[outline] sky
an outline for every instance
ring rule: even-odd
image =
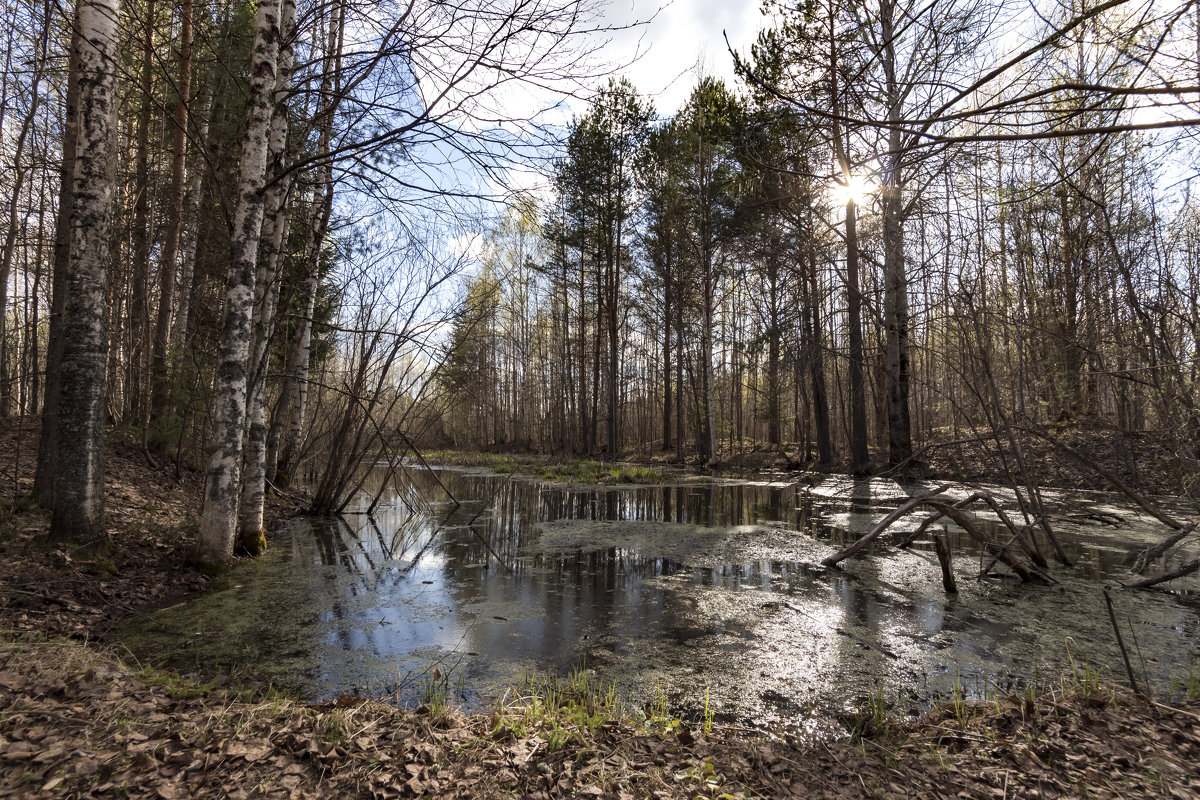
[[[724,37],[728,35],[729,43],[740,52],[747,52],[764,22],[758,0],[676,0],[670,2],[655,0],[611,0],[606,17],[614,24],[631,24],[637,21],[650,20],[647,24],[614,35],[608,54],[615,64],[630,63],[622,71],[640,92],[652,98],[659,115],[671,115],[683,105],[701,73],[725,79],[731,85],[734,81],[733,64]]]
[[[632,83],[637,90],[652,102],[659,119],[671,116],[683,106],[702,74],[720,78],[732,87],[736,82],[729,45],[745,54],[765,23],[758,0],[595,0],[603,8],[603,24],[617,29],[595,56]],[[527,86],[512,90],[499,105],[514,114],[533,113],[561,103],[555,111],[541,117],[544,123],[566,126],[571,118],[587,112],[587,99],[531,91]],[[551,198],[551,182],[543,164],[513,165],[497,176],[484,179],[484,193],[499,197],[511,192],[526,192],[544,202]],[[449,235],[449,250],[452,256],[478,260],[482,254],[484,232],[491,223],[485,221],[475,229]],[[493,215],[499,209],[487,206]]]
[[[651,101],[660,120],[674,115],[683,106],[702,74],[720,78],[733,87],[736,83],[729,45],[746,54],[765,21],[756,0],[612,0],[603,3],[605,24],[620,29],[611,33],[609,42],[596,55],[617,74],[626,77],[642,95]],[[508,109],[528,109],[529,113],[561,101],[563,105],[542,120],[565,126],[572,117],[587,113],[587,100],[526,93],[525,87],[504,100]],[[543,200],[549,199],[550,179],[535,166],[514,166],[506,171],[500,185],[491,181],[489,192],[502,195],[507,190],[527,192]],[[455,246],[458,251],[477,249],[476,236],[460,237]]]

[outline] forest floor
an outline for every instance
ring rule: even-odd
[[[120,617],[206,587],[207,578],[186,564],[201,483],[195,474],[175,478],[169,465],[152,466],[136,444],[117,438],[108,451],[107,513],[112,545],[102,554],[44,546],[48,521],[43,513],[10,500],[28,494],[37,426],[14,424],[0,435],[0,797],[389,797],[838,798],[981,797],[1190,798],[1200,795],[1200,684],[1172,709],[1089,680],[1050,687],[1039,695],[978,704],[950,703],[915,721],[894,720],[883,708],[863,707],[858,720],[862,736],[838,742],[762,738],[718,726],[706,734],[677,720],[607,713],[588,698],[550,704],[535,695],[514,700],[493,714],[466,715],[436,707],[408,711],[348,696],[320,706],[258,688],[242,689],[229,675],[204,684],[132,663],[102,638]]]

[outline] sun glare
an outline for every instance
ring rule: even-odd
[[[851,175],[847,182],[836,182],[831,189],[832,198],[838,206],[845,206],[851,201],[860,206],[865,203],[876,188],[865,176]]]

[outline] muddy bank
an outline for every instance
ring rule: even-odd
[[[1051,695],[945,707],[914,723],[897,723],[865,711],[860,719],[866,736],[850,744],[808,744],[749,737],[719,727],[708,733],[665,719],[649,722],[581,714],[563,707],[550,713],[524,700],[496,714],[468,716],[444,711],[406,712],[349,697],[315,707],[284,697],[242,699],[228,688],[202,689],[154,672],[137,673],[105,652],[70,642],[4,641],[0,643],[0,788],[0,797],[231,798],[402,798],[599,797],[616,799],[717,797],[778,798],[1099,798],[1188,798],[1200,794],[1200,780],[1194,768],[1200,756],[1200,703],[1191,701],[1178,710],[1144,703],[1102,684],[1080,684]]]

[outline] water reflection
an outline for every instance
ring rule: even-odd
[[[727,718],[761,725],[795,724],[802,708],[842,706],[884,682],[920,704],[959,685],[1054,673],[1067,663],[1063,637],[1098,664],[1115,668],[1117,657],[1094,580],[1110,574],[1155,531],[1136,528],[1136,512],[1113,505],[1111,498],[1057,498],[1074,516],[1055,520],[1078,567],[1058,572],[1060,586],[1027,588],[1010,581],[971,581],[981,562],[974,542],[951,523],[938,523],[955,552],[961,597],[946,598],[927,541],[907,552],[854,560],[845,572],[819,569],[820,555],[868,531],[901,499],[928,487],[877,480],[858,486],[837,478],[791,483],[711,482],[615,489],[571,488],[460,470],[445,470],[438,477],[416,474],[383,485],[383,473],[345,517],[300,522],[278,538],[266,557],[236,574],[229,587],[126,627],[121,636],[135,652],[169,651],[178,660],[247,661],[263,674],[319,697],[353,690],[415,703],[430,667],[461,676],[461,701],[481,704],[505,689],[527,665],[558,672],[582,661],[632,695],[645,697],[661,685],[681,707],[700,708],[707,693]],[[1128,592],[1119,598],[1122,613],[1137,632],[1147,678],[1161,684],[1195,665],[1200,630],[1194,596]],[[264,626],[236,622],[246,609],[268,608],[274,654],[262,646]],[[222,651],[197,655],[200,639],[224,642]],[[1106,516],[1102,526],[1086,515],[1093,506]],[[373,517],[361,513],[382,493]]]

